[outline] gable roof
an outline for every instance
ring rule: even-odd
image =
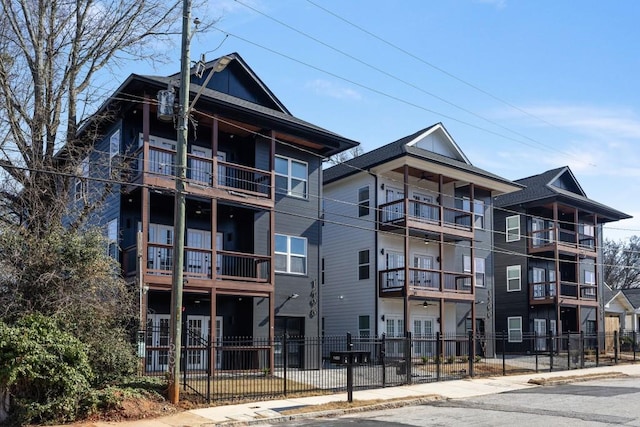
[[[526,187],[520,191],[504,194],[497,197],[495,201],[495,207],[505,207],[523,204],[537,204],[550,202],[555,200],[570,204],[595,213],[605,222],[631,218],[631,216],[588,198],[568,166],[565,166],[514,181]]]
[[[367,171],[376,166],[403,156],[408,156],[456,169],[514,186],[514,189],[520,187],[520,185],[472,165],[440,122],[373,150],[326,169],[323,173],[324,177],[323,182],[327,184],[363,171]],[[416,141],[437,131],[441,132],[447,140],[453,152],[457,153],[456,158],[449,157],[417,146]]]
[[[627,299],[634,309],[636,309],[640,308],[640,288],[627,288],[629,289],[625,289],[621,290],[621,291]]]

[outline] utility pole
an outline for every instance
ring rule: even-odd
[[[191,0],[183,0],[182,44],[181,53],[181,79],[179,97],[179,111],[177,135],[177,151],[175,163],[175,175],[176,187],[175,196],[173,261],[172,287],[170,332],[169,379],[168,397],[171,403],[179,403],[179,388],[182,320],[182,309],[185,221],[185,189],[187,154],[189,99],[190,77],[190,50]]]

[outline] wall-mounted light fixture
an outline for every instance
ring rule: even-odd
[[[383,313],[380,318],[383,323],[385,320],[385,316]]]
[[[385,186],[385,184],[383,183],[380,184],[380,189],[383,190],[384,190]]]
[[[384,248],[381,248],[380,250],[380,254],[383,255],[384,255]]]

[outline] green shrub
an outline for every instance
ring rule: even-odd
[[[8,389],[12,397],[10,411],[10,422],[18,424],[73,421],[79,415],[80,403],[87,396],[93,376],[86,352],[86,346],[73,336],[60,330],[53,321],[41,315],[31,315],[20,320],[12,327],[0,321],[0,389]]]
[[[85,337],[85,342],[88,346],[88,352],[89,362],[94,373],[94,379],[92,383],[95,387],[99,387],[118,382],[137,373],[139,360],[136,355],[134,346],[127,338],[124,331],[117,329],[109,330],[106,328],[102,329],[98,329],[92,337]]]

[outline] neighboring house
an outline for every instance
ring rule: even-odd
[[[590,334],[603,330],[604,315],[602,294],[603,290],[602,247],[602,224],[631,217],[626,214],[589,199],[568,167],[562,167],[515,181],[526,187],[522,190],[500,196],[495,200],[494,228],[495,232],[496,330],[508,332],[508,341],[514,349],[526,334],[545,335],[549,333],[583,332]],[[547,340],[537,340],[538,350],[544,350]]]
[[[201,77],[192,74],[191,99],[200,94],[189,121],[184,268],[183,324],[189,329],[186,345],[200,347],[207,337],[220,344],[221,337],[242,337],[243,350],[213,352],[209,361],[204,350],[189,351],[185,362],[190,369],[205,369],[209,363],[216,369],[239,368],[268,369],[281,363],[277,346],[274,360],[273,349],[264,339],[285,335],[317,337],[319,333],[318,287],[321,234],[322,161],[333,154],[357,146],[355,142],[294,117],[257,76],[238,54],[234,52],[227,67],[206,80],[216,61],[210,61]],[[100,220],[107,228],[113,256],[121,261],[124,276],[130,283],[140,283],[142,319],[148,325],[146,363],[147,370],[165,370],[168,363],[168,334],[173,258],[176,131],[173,114],[174,105],[156,101],[156,94],[176,82],[178,75],[165,77],[143,76],[132,74],[117,90],[99,112],[116,112],[117,116],[102,133],[105,137],[96,144],[82,176],[103,176],[114,158],[130,162],[126,184],[116,186],[104,202]],[[289,366],[317,367],[319,358],[317,349],[298,348],[289,352]],[[75,199],[82,204],[85,186],[80,179]]]
[[[633,288],[618,290],[612,290],[606,285],[607,287],[604,306],[605,314],[605,331],[610,334],[617,330],[624,333],[633,332],[640,332],[639,326],[640,312],[640,288]]]
[[[324,173],[324,203],[322,299],[323,333],[327,335],[341,335],[348,332],[361,336],[378,336],[383,333],[390,337],[404,336],[408,331],[417,337],[433,337],[437,331],[443,334],[463,334],[469,331],[492,332],[493,282],[493,198],[497,195],[521,189],[519,185],[473,166],[451,137],[442,124],[437,124],[328,169]],[[425,346],[413,354],[434,353]]]

